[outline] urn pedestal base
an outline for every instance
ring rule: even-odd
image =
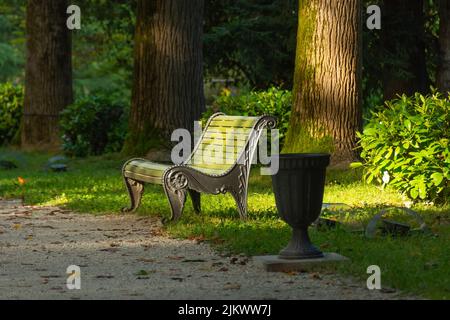
[[[280,259],[278,255],[266,256],[254,256],[255,261],[259,263],[263,266],[266,271],[271,272],[288,272],[292,271],[301,272],[315,272],[343,262],[349,261],[349,259],[343,256],[336,253],[323,253],[323,258],[301,259]]]
[[[308,233],[307,227],[302,228],[293,228],[292,238],[289,243],[284,249],[280,251],[279,256],[280,259],[304,259],[321,258],[324,256],[322,252],[315,247],[311,242]]]

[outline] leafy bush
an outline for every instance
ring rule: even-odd
[[[223,112],[228,115],[257,116],[268,114],[278,118],[277,129],[279,129],[280,137],[280,148],[282,147],[288,127],[292,103],[292,95],[290,91],[284,90],[273,87],[265,91],[251,91],[251,92],[239,95],[232,95],[230,91],[226,89],[218,96],[214,103],[212,108],[208,109],[203,115],[203,120],[207,119],[215,112]]]
[[[417,93],[411,97],[403,96],[386,103],[386,105],[373,112],[362,134],[359,132],[360,144],[362,149],[361,156],[364,161],[365,181],[369,183],[375,179],[384,185],[390,184],[412,199],[431,200],[438,201],[448,199],[450,192],[450,100],[436,93],[426,96]]]
[[[0,84],[0,145],[10,142],[17,132],[20,124],[20,121],[23,110],[24,91],[22,86],[15,86],[8,82],[6,83]]]
[[[116,103],[104,95],[98,94],[91,96],[82,98],[62,111],[60,123],[64,150],[68,155],[81,157],[89,155],[98,155],[107,152],[115,152],[121,149],[126,134],[127,122],[126,118],[128,113],[123,106]]]

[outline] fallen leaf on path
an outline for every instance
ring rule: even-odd
[[[185,279],[178,277],[171,277],[172,280],[176,280],[180,282],[181,282]]]
[[[200,242],[202,242],[206,241],[206,238],[202,235],[200,236],[192,236],[188,237],[188,240]]]
[[[184,256],[167,256],[167,259],[174,260],[181,260],[185,258]]]
[[[99,275],[97,276],[96,277],[96,278],[101,279],[110,279],[115,277],[112,275]]]
[[[313,273],[309,276],[311,276],[311,278],[316,279],[320,279],[318,280],[322,279],[322,278],[319,273]]]
[[[156,270],[140,270],[134,275],[141,276],[147,276],[153,273],[156,273]]]
[[[201,259],[186,259],[184,260],[180,261],[182,262],[206,262],[205,260]]]
[[[40,228],[54,229],[56,228],[50,225],[35,225],[35,227]]]
[[[210,265],[215,266],[219,266],[223,265],[223,262],[214,262]]]
[[[239,290],[241,287],[241,285],[237,283],[228,283],[224,285],[223,289],[226,290]]]
[[[152,262],[156,262],[155,261],[154,259],[146,258],[138,258],[135,260],[148,263]]]
[[[99,249],[99,251],[102,251],[114,253],[118,251],[120,249],[116,248],[107,248],[103,249]]]
[[[395,289],[389,288],[382,288],[380,291],[380,292],[385,293],[395,293],[396,291]]]

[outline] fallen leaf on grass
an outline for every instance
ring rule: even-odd
[[[320,246],[321,249],[325,249],[330,247],[331,245],[332,244],[325,242],[327,243],[322,243]]]
[[[426,262],[424,265],[424,269],[427,270],[437,267],[438,267],[438,263],[434,261],[428,261],[430,262]]]

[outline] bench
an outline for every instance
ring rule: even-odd
[[[134,212],[140,205],[145,183],[161,184],[169,201],[171,210],[171,220],[178,220],[181,216],[188,193],[191,197],[195,213],[199,213],[201,208],[200,201],[200,193],[215,194],[223,194],[229,192],[235,199],[240,216],[244,220],[247,216],[247,192],[250,169],[257,144],[264,128],[274,129],[276,124],[276,118],[266,115],[257,117],[237,116],[228,116],[222,113],[215,113],[208,120],[200,138],[193,151],[187,159],[178,165],[159,163],[140,158],[129,159],[124,165],[122,171],[123,178],[130,197],[131,207],[123,208],[121,212]]]

